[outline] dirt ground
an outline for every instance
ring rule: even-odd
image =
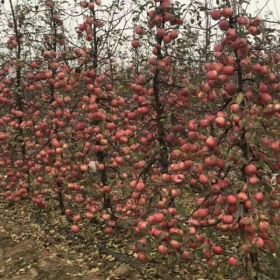
[[[141,279],[154,279],[158,280],[163,279],[192,279],[192,277],[186,275],[184,271],[180,270],[171,270],[164,266],[159,269],[158,264],[152,264],[144,265],[139,263],[134,257],[132,252],[127,251],[127,240],[125,234],[120,232],[114,237],[107,237],[103,232],[99,225],[91,226],[81,234],[75,235],[71,234],[69,230],[69,223],[65,217],[59,215],[58,211],[44,211],[36,209],[29,203],[25,202],[14,205],[10,205],[0,200],[0,279],[7,280],[97,280],[129,279],[134,280]]]

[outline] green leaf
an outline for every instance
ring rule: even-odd
[[[264,189],[266,193],[270,193],[272,191],[272,187],[270,185],[266,185],[265,184]]]

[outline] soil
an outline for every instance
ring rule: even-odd
[[[51,211],[39,210],[26,201],[18,204],[8,204],[0,199],[0,279],[7,280],[97,280],[129,279],[134,280],[154,279],[158,280],[179,279],[193,279],[186,271],[176,268],[171,269],[159,263],[140,264],[133,255],[132,251],[127,250],[129,244],[125,232],[119,232],[114,236],[106,236],[100,225],[96,224],[84,228],[88,228],[77,235],[71,234],[69,221],[57,211]]]

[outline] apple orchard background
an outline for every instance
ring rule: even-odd
[[[101,229],[113,242],[125,235],[128,241],[118,246],[124,247],[126,260],[130,251],[144,266],[175,267],[183,268],[196,279],[279,279],[280,166],[279,39],[279,1],[172,1],[168,0],[146,1],[42,1],[18,1],[6,0],[1,2],[0,103],[0,187],[1,201],[14,206],[30,205],[40,213],[52,213],[66,217],[70,237],[82,236],[89,241],[95,229]],[[99,243],[100,250],[106,248],[106,244]]]

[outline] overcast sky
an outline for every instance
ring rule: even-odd
[[[263,17],[267,14],[269,13],[271,14],[270,17],[271,18],[275,20],[279,20],[280,18],[280,0],[250,0],[250,5],[249,3],[250,8],[250,12],[256,12],[261,10],[262,8],[261,14]]]
[[[247,2],[250,2],[248,11],[253,14],[255,14],[261,11],[260,14],[263,18],[264,17],[269,14],[269,19],[273,20],[278,21],[280,20],[280,0],[247,0]],[[188,4],[192,1],[190,0],[176,0],[179,1],[183,4]],[[217,0],[207,0],[207,1],[211,7],[211,5],[215,5],[216,1]],[[102,0],[102,3],[106,4],[110,4],[113,0]],[[27,2],[31,3],[35,3],[39,0],[32,0]],[[8,1],[5,1],[5,2],[4,6],[8,7]],[[204,0],[198,0],[203,3],[206,1]],[[243,4],[244,7],[247,4]],[[236,0],[237,2],[240,0]],[[14,1],[12,2],[16,2],[18,1]]]

